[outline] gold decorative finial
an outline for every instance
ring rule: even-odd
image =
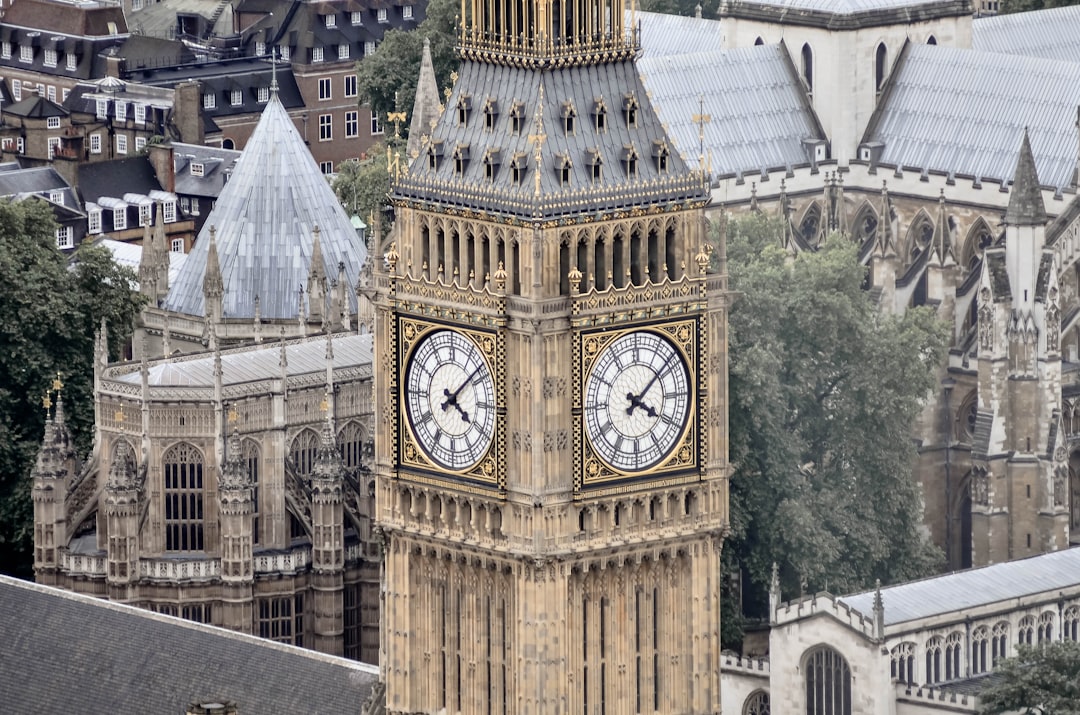
[[[507,279],[507,273],[504,267],[503,261],[499,261],[497,269],[494,274],[493,277],[497,290],[502,291],[505,287]]]
[[[386,253],[385,257],[391,272],[394,272],[397,264],[400,258],[400,256],[396,248],[396,242],[392,242],[387,253]]]
[[[394,136],[399,139],[400,136],[400,124],[406,120],[406,112],[389,112],[387,115],[387,120],[394,123],[395,129]]]
[[[52,391],[58,392],[58,393],[62,390],[64,386],[61,380],[61,373],[57,372],[54,380],[52,384]]]
[[[575,266],[569,270],[568,278],[572,293],[578,292],[583,276],[582,272]]]
[[[537,108],[534,117],[534,132],[528,136],[528,141],[532,143],[534,148],[535,176],[535,188],[534,195],[539,198],[541,190],[542,147],[546,139],[546,135],[543,128],[543,113],[544,91],[543,83],[539,87]]]
[[[236,410],[235,406],[230,406],[228,414],[228,423],[235,425],[238,423],[239,417],[238,411]]]
[[[320,411],[324,413],[328,411],[329,407],[328,394],[324,392],[324,396],[320,402]]]
[[[692,115],[691,120],[698,125],[699,133],[699,167],[704,166],[704,128],[705,124],[711,122],[711,115],[704,113],[704,103],[703,94],[699,94],[699,113]]]
[[[52,406],[52,402],[51,400],[50,393],[47,391],[42,399],[42,405],[44,409],[46,414],[46,418],[50,417],[49,416],[49,411]]]
[[[125,417],[123,405],[121,404],[120,408],[114,414],[114,418],[116,422],[122,423],[125,421]]]
[[[708,244],[702,244],[698,252],[695,257],[695,260],[698,266],[701,275],[705,275],[709,262],[709,255]]]

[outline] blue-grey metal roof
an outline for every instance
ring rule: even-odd
[[[913,8],[922,6],[939,4],[939,0],[756,0],[752,2],[748,1],[743,3],[749,5],[754,4],[764,6],[789,10],[822,12],[838,15],[907,8]]]
[[[1062,189],[1071,183],[1077,156],[1076,109],[1080,104],[1080,64],[928,45],[912,45],[902,57],[874,121],[867,131],[867,139],[884,143],[880,163],[912,170],[927,170],[998,181],[1011,181],[1025,127],[1029,132],[1039,178],[1042,185]]]
[[[640,29],[639,41],[641,46],[641,57],[648,57],[695,53],[719,49],[721,45],[721,23],[715,20],[675,15],[663,13],[626,11],[624,15],[627,26],[635,19]]]
[[[325,273],[329,282],[337,278],[339,261],[343,263],[350,311],[356,311],[355,285],[367,251],[283,106],[274,94],[271,98],[203,228],[184,266],[164,302],[164,309],[190,315],[204,316],[203,284],[211,227],[215,228],[224,292],[222,306],[225,319],[255,317],[255,297],[260,299],[260,312],[263,319],[297,319],[300,287],[307,288],[312,252],[314,228],[318,226]]]
[[[330,715],[358,713],[378,679],[377,667],[151,612],[123,604],[0,576],[0,629],[6,639],[0,655],[0,688],[5,713],[100,713],[139,712],[166,715],[182,715],[191,703],[233,702],[240,713],[317,713]]]
[[[1024,559],[988,566],[882,588],[885,625],[892,625],[949,613],[960,612],[982,606],[1080,585],[1080,548],[1073,548]],[[871,615],[873,608],[874,590],[837,599],[865,615]]]
[[[232,385],[279,377],[281,373],[279,343],[267,342],[256,348],[221,353],[223,385]],[[214,384],[214,358],[210,353],[195,359],[168,359],[151,363],[149,370],[149,384],[153,386],[183,386],[208,387]],[[297,375],[326,372],[326,339],[324,335],[286,344],[287,375]],[[372,364],[372,338],[370,333],[362,335],[343,333],[332,337],[334,370]],[[121,375],[119,381],[137,384],[141,383],[141,373],[136,371]]]
[[[972,26],[972,48],[981,51],[1012,54],[1071,62],[1080,62],[1080,7],[1076,5],[1037,11],[1014,13],[974,19]]]
[[[759,172],[763,169],[809,164],[803,140],[824,138],[801,84],[793,72],[786,51],[779,45],[763,45],[701,53],[646,57],[638,61],[637,66],[655,109],[669,136],[690,166],[697,167],[700,152],[700,125],[692,119],[703,112],[710,117],[704,125],[704,152],[707,160],[711,151],[713,174],[724,175]]]

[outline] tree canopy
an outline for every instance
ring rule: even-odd
[[[373,55],[365,57],[357,66],[359,101],[369,104],[371,111],[385,121],[387,113],[395,111],[412,113],[425,37],[430,41],[437,86],[442,88],[450,86],[450,75],[458,66],[459,60],[455,47],[457,42],[456,27],[456,14],[458,6],[450,0],[430,0],[424,21],[414,30],[394,29],[387,31]],[[407,134],[407,125],[402,127],[403,134]]]
[[[0,571],[29,576],[32,541],[31,469],[42,434],[45,418],[41,400],[59,373],[63,383],[64,407],[81,453],[87,450],[92,439],[93,407],[93,335],[102,318],[110,327],[110,355],[116,359],[129,338],[135,318],[143,303],[142,297],[130,290],[136,274],[115,264],[109,252],[100,248],[81,248],[72,267],[56,247],[52,210],[43,202],[33,199],[20,202],[0,201],[0,285],[0,351]]]
[[[357,161],[348,161],[340,163],[332,187],[339,200],[350,214],[359,216],[364,222],[369,222],[372,216],[381,221],[384,209],[388,201],[389,181],[385,144],[379,143],[372,148],[370,158]],[[373,235],[374,227],[369,225],[369,230]]]
[[[1005,661],[996,669],[995,683],[978,695],[984,715],[994,715],[1013,711],[1024,715],[1080,715],[1080,643],[1068,640],[1042,644],[1036,647],[1020,645],[1016,656]]]
[[[1004,14],[1037,10],[1075,5],[1080,3],[1080,0],[1002,0],[1000,4],[999,14]]]
[[[923,533],[921,495],[912,475],[915,453],[912,437],[914,422],[945,353],[946,328],[929,309],[911,309],[901,316],[883,314],[862,287],[866,270],[858,261],[856,245],[839,236],[830,237],[819,250],[791,257],[780,248],[780,225],[773,219],[753,214],[728,226],[728,266],[731,288],[740,295],[730,314],[730,458],[735,467],[730,492],[732,537],[725,552],[729,568],[737,569],[743,580],[744,612],[764,616],[772,564],[778,564],[785,598],[803,590],[842,593],[926,575],[939,564],[942,556]]]

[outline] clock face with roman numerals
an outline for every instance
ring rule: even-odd
[[[439,329],[422,336],[409,356],[405,371],[404,398],[407,419],[416,441],[429,459],[443,468],[454,471],[465,471],[476,465],[486,454],[494,437],[496,416],[494,380],[490,366],[478,346],[462,333],[446,329]]]
[[[658,332],[639,330],[621,335],[604,348],[593,363],[586,379],[584,394],[584,425],[586,436],[597,456],[614,469],[626,473],[642,472],[659,465],[681,440],[691,416],[690,374],[686,360],[672,342]]]

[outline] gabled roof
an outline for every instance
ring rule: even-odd
[[[1080,65],[940,46],[909,45],[901,56],[864,140],[884,143],[879,163],[911,170],[949,173],[978,180],[1011,181],[1024,128],[1028,129],[1040,183],[1061,190],[1071,184],[1076,164],[1076,114],[1080,101]]]
[[[667,56],[677,54],[689,54],[721,49],[721,36],[720,21],[662,13],[626,11],[624,15],[626,26],[630,28],[631,18],[635,19],[640,27],[639,41],[642,49],[639,59],[644,57]]]
[[[1071,62],[1080,62],[1080,33],[1076,32],[1080,24],[1080,6],[1072,5],[1043,10],[1013,13],[977,18],[972,22],[972,48],[976,50],[1019,55]]]
[[[174,142],[170,145],[173,151],[175,192],[181,195],[217,198],[226,183],[226,175],[232,172],[242,151]],[[199,164],[203,165],[203,176],[198,176],[192,173],[192,164]]]
[[[69,112],[56,103],[35,94],[9,106],[3,107],[3,113],[30,119],[39,119],[51,117],[61,117],[68,116]]]
[[[55,190],[66,190],[70,188],[67,182],[51,167],[39,167],[37,168],[18,169],[0,172],[0,196],[9,196],[21,193],[30,192],[34,193]]]
[[[162,188],[147,157],[138,156],[129,158],[98,162],[81,163],[78,168],[78,187],[84,201],[97,203],[101,197],[121,197],[126,193],[147,194],[155,190],[160,191]]]
[[[183,713],[191,703],[233,701],[241,713],[297,713],[356,714],[378,680],[377,668],[363,664],[167,616],[134,607],[0,576],[0,631],[6,635],[0,658],[0,692],[4,692],[4,711],[14,713],[110,713],[114,712]]]
[[[343,262],[350,310],[356,311],[355,286],[367,252],[344,211],[277,96],[273,94],[204,226],[187,260],[164,302],[164,309],[190,315],[204,316],[203,281],[210,241],[209,230],[214,229],[224,285],[223,308],[225,319],[254,318],[256,296],[260,301],[260,313],[263,319],[297,319],[300,287],[306,288],[311,264],[314,228],[318,225],[325,275],[332,281],[338,276],[338,262]]]
[[[702,150],[700,136],[701,127],[692,117],[705,113],[710,119],[703,125],[706,161],[711,152],[713,174],[718,175],[756,173],[764,170],[810,164],[804,140],[824,139],[824,134],[812,109],[801,82],[795,74],[786,51],[779,45],[764,45],[692,54],[652,55],[638,61],[638,67],[653,104],[670,137],[690,165],[696,167]]]
[[[1080,586],[1080,548],[1071,548],[1025,559],[987,566],[882,588],[885,625],[892,625],[950,613],[961,613],[978,607],[1040,594],[1049,594],[1063,588]],[[862,592],[836,599],[865,615],[872,614],[875,591]]]
[[[16,26],[78,37],[98,37],[126,34],[128,30],[122,5],[103,2],[67,2],[60,0],[20,0],[8,7],[4,13],[2,24]]]
[[[970,0],[722,0],[718,12],[719,17],[734,17],[790,25],[818,27],[833,30],[846,30],[920,22],[949,17],[970,16],[973,8]]]

